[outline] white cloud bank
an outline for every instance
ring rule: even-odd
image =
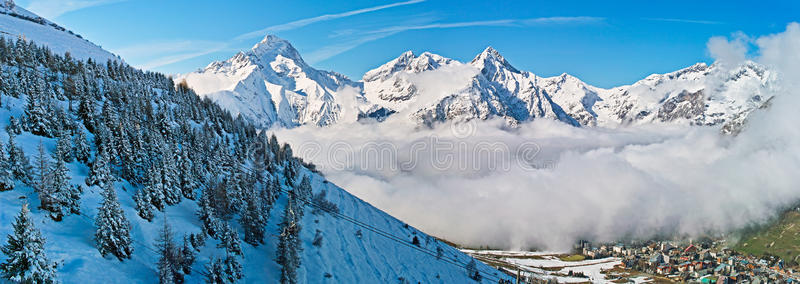
[[[329,179],[376,206],[429,233],[467,245],[489,245],[499,247],[564,249],[580,238],[610,241],[626,238],[640,238],[677,234],[687,236],[725,232],[752,224],[764,222],[800,199],[800,129],[796,123],[800,118],[800,85],[800,25],[792,23],[781,33],[755,39],[758,55],[754,60],[772,67],[783,76],[770,109],[753,113],[746,129],[737,137],[721,136],[717,129],[698,127],[637,127],[617,129],[575,128],[553,121],[539,120],[516,129],[504,129],[500,121],[487,121],[466,125],[467,139],[464,129],[441,125],[434,129],[416,129],[400,116],[380,124],[342,124],[327,128],[306,127],[278,131],[278,136],[292,144],[297,154],[306,156],[321,167]],[[743,60],[747,51],[737,41],[717,38],[709,42],[709,51],[724,60]],[[432,155],[432,145],[439,145],[443,141],[453,142],[452,155]],[[491,156],[475,149],[498,147],[507,154]],[[446,77],[437,77],[428,89],[434,90]],[[397,155],[388,157],[381,149],[392,149]],[[362,154],[354,157],[339,155],[348,151]],[[478,155],[458,155],[462,146],[468,152]],[[535,153],[535,160],[520,158]],[[436,165],[449,163],[445,170]],[[409,161],[416,161],[416,166],[409,166]]]

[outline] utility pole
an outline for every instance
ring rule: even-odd
[[[516,280],[516,284],[519,284],[520,282],[520,280],[521,272],[519,268],[517,270]]]

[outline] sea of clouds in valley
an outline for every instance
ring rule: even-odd
[[[400,113],[381,123],[341,123],[322,128],[311,126],[276,130],[278,137],[292,144],[296,154],[316,164],[329,179],[361,198],[430,234],[467,245],[489,245],[494,247],[564,249],[580,238],[609,241],[625,238],[646,238],[661,235],[697,236],[708,233],[717,234],[767,221],[800,199],[800,94],[800,24],[792,23],[781,33],[754,38],[739,34],[709,39],[708,52],[723,66],[733,66],[740,61],[750,59],[768,66],[780,74],[779,84],[769,91],[776,95],[769,109],[753,112],[742,134],[735,136],[721,135],[718,128],[657,125],[613,128],[578,128],[543,118],[512,129],[496,120],[437,125],[432,129],[416,126]],[[441,96],[442,86],[460,86],[462,82],[448,84],[446,75],[436,72],[462,72],[449,70],[423,72],[413,79],[420,87],[422,96]]]

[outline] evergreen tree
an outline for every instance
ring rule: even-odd
[[[114,180],[110,167],[110,159],[108,154],[105,150],[101,150],[96,154],[95,160],[92,164],[90,172],[85,181],[86,185],[89,186],[96,185],[102,188],[108,183],[112,183]]]
[[[263,211],[263,201],[261,196],[257,195],[251,189],[251,192],[246,199],[246,205],[243,213],[242,211],[240,223],[244,229],[245,236],[244,241],[251,245],[256,246],[263,243],[265,234],[265,230],[267,223],[267,217]]]
[[[480,273],[477,268],[477,263],[476,265],[475,259],[471,259],[471,261],[466,265],[466,269],[467,275],[469,278],[479,282],[482,280],[482,275],[481,277]]]
[[[52,132],[50,118],[50,112],[47,104],[50,102],[43,92],[45,87],[39,77],[33,84],[34,85],[27,97],[27,102],[23,118],[25,129],[36,135],[48,137],[52,137]]]
[[[57,139],[56,148],[56,152],[59,154],[54,158],[68,162],[73,162],[73,154],[72,143],[69,138],[65,135],[60,135]]]
[[[80,202],[81,196],[83,192],[83,187],[80,185],[73,185],[68,187],[69,191],[67,193],[67,197],[63,206],[67,210],[72,214],[80,215]]]
[[[160,169],[151,167],[148,171],[148,178],[146,181],[145,185],[142,189],[144,193],[148,195],[150,202],[156,210],[162,211],[165,208],[166,204],[164,195],[165,191],[163,182],[162,177],[162,173]]]
[[[165,219],[163,228],[160,232],[159,237],[155,245],[158,251],[159,256],[159,260],[157,264],[158,269],[159,283],[183,283],[182,265],[180,258],[180,252],[173,239],[173,231]]]
[[[236,259],[234,256],[229,255],[223,259],[212,259],[206,269],[208,270],[206,278],[206,283],[211,284],[222,284],[235,283],[242,278],[242,266]]]
[[[181,261],[182,269],[183,273],[187,275],[191,274],[192,268],[191,268],[194,263],[196,258],[191,239],[189,236],[184,235],[183,246],[181,250],[181,257],[182,263]]]
[[[184,197],[191,200],[195,200],[195,194],[194,192],[198,185],[196,173],[193,166],[188,154],[188,150],[182,149],[180,152],[180,159],[178,162],[180,169],[178,172],[179,175],[178,180],[180,189]]]
[[[210,188],[206,187],[203,192],[198,205],[199,208],[197,213],[198,217],[202,223],[202,228],[204,233],[213,238],[218,238],[221,226],[221,220],[217,216],[213,205],[212,194]]]
[[[149,222],[154,218],[154,212],[155,210],[150,200],[150,196],[142,189],[140,189],[134,194],[133,198],[138,215]]]
[[[317,229],[315,232],[315,235],[312,244],[313,245],[317,247],[321,247],[323,242],[323,238],[322,231]]]
[[[13,174],[11,170],[11,166],[6,154],[6,150],[3,146],[1,141],[0,143],[0,192],[5,191],[13,190],[15,186],[13,179]]]
[[[221,227],[220,242],[217,248],[223,248],[230,254],[242,256],[243,252],[241,246],[241,242],[238,235],[237,231],[230,227],[227,223],[223,223]]]
[[[57,158],[59,153],[54,153],[54,158],[55,162],[50,170],[49,185],[50,189],[45,191],[50,195],[48,199],[54,203],[49,206],[49,211],[56,215],[52,217],[56,220],[60,220],[68,211],[72,212],[79,211],[78,200],[72,200],[72,198],[79,198],[80,194],[70,183],[69,171],[66,166],[66,163],[62,160]]]
[[[116,256],[120,261],[131,256],[133,249],[130,233],[131,226],[119,204],[115,190],[111,183],[106,183],[102,192],[103,201],[95,219],[95,224],[96,228],[95,239],[99,251],[104,258],[108,253]]]
[[[167,150],[162,155],[162,161],[159,168],[160,172],[160,182],[159,186],[164,197],[164,203],[167,205],[174,205],[180,203],[183,193],[178,180],[178,171],[173,151]]]
[[[25,155],[21,148],[18,147],[15,142],[14,135],[9,135],[9,142],[7,146],[9,157],[8,162],[14,177],[16,179],[24,183],[29,185],[33,185],[31,176],[32,168],[28,159]]]
[[[336,204],[327,200],[326,195],[327,194],[326,190],[321,190],[318,194],[314,194],[311,199],[312,204],[314,204],[314,207],[312,211],[312,214],[318,215],[322,213],[339,213],[339,209]]]
[[[78,109],[78,117],[82,120],[85,127],[90,131],[94,131],[95,118],[96,114],[95,113],[96,109],[95,100],[91,96],[87,94],[83,94],[80,98]]]
[[[47,258],[44,251],[44,246],[46,241],[39,230],[35,227],[34,221],[31,217],[27,204],[23,204],[22,209],[12,225],[13,229],[13,235],[8,235],[8,243],[0,249],[7,257],[5,262],[0,264],[0,272],[5,279],[15,282],[28,283],[58,283],[55,267]]]
[[[297,214],[297,208],[293,196],[290,195],[285,208],[283,218],[280,224],[280,231],[279,242],[276,254],[276,261],[281,267],[281,272],[280,283],[297,283],[296,274],[296,270],[300,265],[300,259],[299,254],[302,249],[300,242],[299,235],[301,228],[299,222],[299,218]]]
[[[64,215],[61,205],[62,203],[58,192],[53,180],[54,175],[52,172],[53,168],[51,167],[50,162],[43,144],[40,142],[38,146],[38,154],[36,157],[36,175],[34,184],[34,188],[40,200],[40,207],[50,213],[51,218],[57,221],[60,221]]]
[[[88,163],[89,159],[91,155],[91,151],[85,135],[83,131],[78,130],[76,135],[73,138],[73,148],[74,150],[73,155],[77,161],[84,163]]]
[[[20,124],[19,120],[14,117],[15,116],[10,116],[9,120],[9,124],[6,126],[6,130],[9,135],[18,135],[22,133],[22,127]]]
[[[312,188],[310,180],[309,175],[304,175],[301,181],[301,182],[295,189],[297,196],[301,201],[309,200],[311,198],[312,192]]]

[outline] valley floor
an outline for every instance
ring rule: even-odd
[[[648,282],[649,276],[633,273],[622,273],[617,269],[622,263],[620,258],[612,257],[597,259],[585,259],[581,256],[557,252],[536,252],[462,249],[462,251],[488,264],[502,268],[513,274],[518,272],[522,278],[544,280],[554,279],[560,283],[615,283],[632,281],[636,283]]]

